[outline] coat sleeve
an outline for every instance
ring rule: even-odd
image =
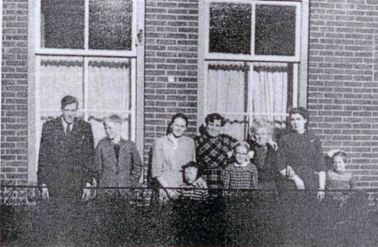
[[[101,185],[99,182],[101,177],[102,169],[104,158],[102,154],[102,146],[101,142],[99,142],[95,150],[94,167],[93,176],[96,180],[99,185],[100,187]]]
[[[96,175],[96,171],[94,161],[94,140],[93,135],[92,128],[90,124],[85,122],[83,129],[83,137],[84,139],[82,149],[81,147],[81,152],[83,159],[84,170],[83,183],[84,184],[87,182],[91,183],[94,177],[95,179]]]
[[[317,157],[316,157],[318,161],[316,170],[319,172],[323,172],[327,171],[327,168],[323,152],[322,143],[320,139],[318,137],[315,142],[316,153]]]
[[[277,153],[276,167],[276,171],[279,172],[285,169],[286,169],[287,165],[288,165],[287,162],[287,143],[284,141],[286,140],[281,140],[278,145],[279,147]]]
[[[152,175],[152,177],[158,177],[162,176],[163,172],[164,164],[164,159],[163,146],[161,140],[159,138],[155,140],[153,152],[152,165],[151,169]]]
[[[132,142],[130,153],[131,151],[131,171],[131,175],[134,179],[134,183],[137,184],[139,181],[143,168],[142,162],[138,151],[135,144],[133,143]]]
[[[48,176],[48,172],[51,161],[49,156],[52,152],[51,148],[52,144],[50,140],[50,136],[52,135],[52,131],[48,123],[44,123],[42,130],[41,140],[40,144],[39,155],[38,165],[37,180],[39,185],[46,184],[46,179]]]
[[[222,171],[222,175],[224,187],[224,189],[229,189],[230,187],[230,174],[228,170],[228,167],[225,167]]]

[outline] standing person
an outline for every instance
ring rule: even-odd
[[[188,119],[186,115],[182,113],[178,113],[173,115],[168,127],[167,135],[156,139],[154,145],[151,171],[153,178],[156,178],[160,185],[159,198],[162,203],[171,199],[178,199],[179,195],[178,191],[173,188],[178,188],[183,182],[183,178],[181,170],[184,165],[191,161],[195,161],[195,155],[194,140],[183,135],[186,130],[188,125]]]
[[[295,183],[297,189],[303,191],[300,193],[296,193],[291,197],[284,196],[284,200],[281,204],[284,211],[281,215],[288,216],[287,220],[291,221],[291,225],[284,227],[286,230],[291,231],[297,236],[298,245],[306,245],[310,243],[315,243],[321,239],[320,232],[321,213],[318,201],[322,201],[325,195],[326,172],[327,168],[323,154],[322,144],[319,138],[308,129],[309,121],[309,113],[305,108],[299,107],[292,109],[289,113],[290,121],[293,131],[281,138],[277,156],[277,169],[282,177]],[[290,233],[286,233],[282,236],[290,236]]]
[[[142,162],[140,158],[139,153],[134,142],[122,139],[121,136],[122,120],[118,115],[114,114],[105,118],[104,122],[104,126],[107,137],[106,137],[99,142],[96,148],[95,155],[95,165],[98,183],[99,187],[128,187],[137,186],[142,172]]]
[[[197,161],[200,171],[208,186],[210,195],[212,197],[216,197],[220,195],[220,191],[223,187],[222,178],[222,172],[224,167],[228,164],[228,160],[232,152],[234,146],[237,140],[220,132],[225,124],[224,118],[219,113],[211,113],[205,119],[206,126],[203,135],[195,137],[196,153]]]
[[[255,120],[250,129],[250,134],[254,140],[249,142],[251,146],[251,150],[255,153],[251,160],[253,164],[257,167],[258,171],[259,179],[258,178],[259,187],[264,190],[276,190],[276,182],[279,178],[279,174],[276,170],[277,150],[271,143],[273,143],[268,141],[272,139],[273,129],[271,124],[265,120]]]
[[[76,117],[79,104],[76,98],[72,96],[65,96],[61,101],[62,116],[47,122],[43,125],[38,165],[38,183],[42,188],[42,197],[46,199],[51,197],[54,198],[66,199],[67,201],[84,199],[85,200],[89,199],[90,190],[82,187],[90,187],[93,180],[93,169],[92,171],[94,152],[94,146],[92,129],[90,124]]]
[[[129,206],[130,202],[136,198],[133,189],[121,187],[137,187],[142,171],[142,162],[134,142],[122,139],[121,137],[122,121],[121,117],[115,114],[113,114],[105,118],[104,123],[104,128],[107,136],[98,143],[95,152],[95,161],[96,177],[99,187],[102,187],[98,190],[97,201],[102,218],[99,229],[102,240],[109,244],[123,240],[125,228],[120,219],[125,217],[125,212]],[[104,189],[103,187],[114,187],[109,189]]]
[[[305,108],[299,107],[291,110],[289,114],[290,116],[290,120],[293,130],[292,132],[286,135],[281,139],[277,156],[277,167],[279,172],[282,176],[293,180],[298,188],[317,191],[316,199],[323,200],[325,193],[326,171],[327,169],[323,155],[322,144],[319,138],[308,129],[309,119],[309,113]],[[295,175],[292,174],[294,170]]]
[[[234,149],[235,162],[229,165],[224,169],[223,173],[224,189],[258,189],[258,171],[255,165],[250,163],[248,153],[248,151],[250,148],[249,144],[243,141],[236,143]]]

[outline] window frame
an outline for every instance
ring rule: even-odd
[[[90,59],[95,57],[99,59],[106,58],[112,58],[117,59],[127,58],[131,60],[131,82],[132,88],[131,95],[133,104],[130,113],[132,118],[131,129],[131,136],[133,141],[135,141],[139,153],[143,156],[144,146],[144,51],[144,39],[143,35],[145,26],[145,21],[144,17],[145,9],[145,0],[132,0],[133,4],[132,31],[132,43],[130,51],[98,50],[88,49],[89,41],[89,0],[85,0],[85,22],[84,49],[63,49],[41,48],[41,22],[40,13],[41,7],[40,0],[28,0],[28,7],[29,10],[28,25],[28,105],[33,107],[28,107],[28,183],[33,184],[37,182],[38,152],[35,147],[35,142],[41,142],[36,138],[37,116],[40,111],[37,107],[38,93],[38,73],[36,69],[40,61],[41,56],[73,56],[84,59],[84,69],[83,84],[87,86],[88,74],[88,63]],[[81,111],[87,112],[86,107],[84,103]],[[144,18],[136,18],[141,15]],[[83,92],[85,98],[87,93]]]
[[[207,63],[215,60],[224,61],[238,61],[251,62],[250,71],[253,71],[253,62],[282,62],[293,63],[293,90],[292,101],[294,107],[300,106],[307,107],[307,90],[308,68],[309,12],[309,0],[239,0],[235,1],[219,0],[200,0],[199,5],[199,22],[204,24],[199,26],[198,57],[198,97],[197,120],[197,127],[199,128],[203,122],[208,113],[206,108],[207,106]],[[248,3],[253,5],[252,14],[256,4],[285,5],[297,6],[300,11],[297,11],[296,20],[296,27],[300,37],[296,37],[295,48],[295,56],[277,56],[233,54],[209,53],[209,41],[210,3]],[[254,54],[254,31],[255,15],[253,14],[252,18],[251,45],[251,50]],[[249,112],[241,114],[247,116],[256,115],[256,114]]]

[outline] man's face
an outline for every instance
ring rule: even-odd
[[[270,135],[267,128],[263,127],[262,127],[255,130],[254,137],[256,141],[259,145],[264,146],[266,145],[269,139]]]
[[[189,167],[185,169],[185,174],[184,172],[185,178],[189,184],[191,184],[196,181],[197,173],[198,169],[195,167]]]
[[[73,123],[74,120],[76,116],[77,109],[77,105],[76,103],[72,103],[67,105],[62,109],[63,114],[63,118],[68,124]]]
[[[104,125],[105,132],[109,140],[112,140],[120,135],[120,127],[122,127],[118,124],[110,121],[106,121],[105,120]]]
[[[220,133],[222,128],[221,124],[221,120],[214,120],[213,122],[209,122],[207,126],[207,130],[208,134],[212,137],[217,137]]]

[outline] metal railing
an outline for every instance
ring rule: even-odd
[[[326,192],[329,196],[338,194],[345,199],[335,201],[326,199],[318,203],[315,191],[287,191],[283,192],[254,190],[225,190],[215,196],[210,195],[206,200],[179,200],[163,203],[158,200],[157,192],[149,188],[98,188],[96,197],[88,201],[77,201],[54,198],[43,200],[37,187],[23,186],[2,186],[1,222],[2,226],[2,245],[7,246],[175,246],[343,246],[377,246],[378,241],[376,237],[378,228],[376,205],[377,190],[347,192],[343,191]]]

